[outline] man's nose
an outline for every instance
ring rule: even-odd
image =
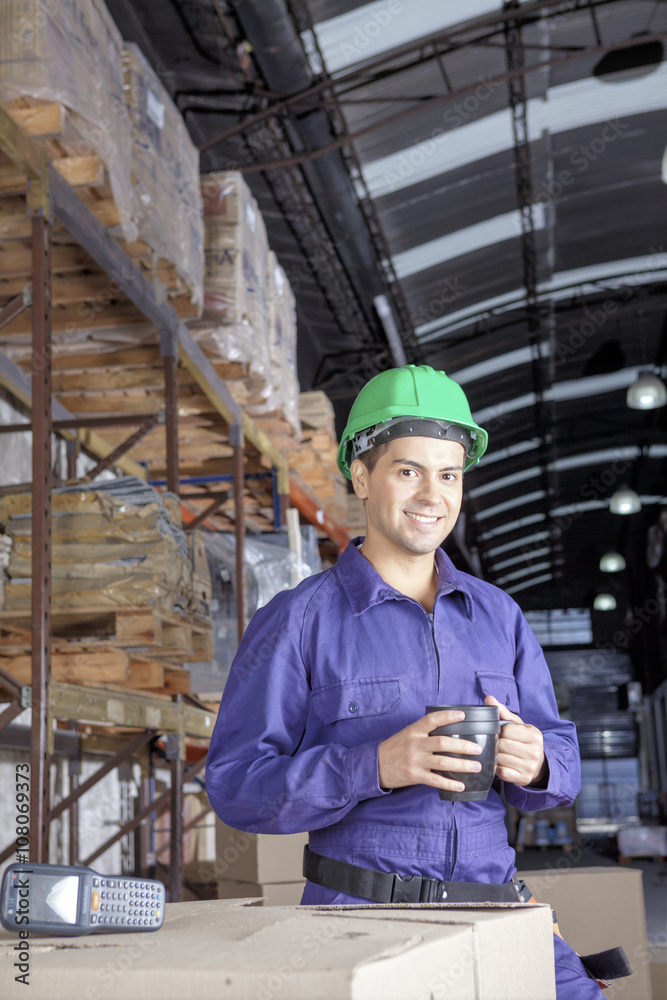
[[[426,477],[421,480],[420,487],[418,494],[419,499],[432,504],[439,503],[441,499],[438,481]]]

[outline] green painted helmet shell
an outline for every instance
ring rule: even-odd
[[[444,373],[425,365],[419,366],[409,365],[404,367],[387,370],[374,377],[362,388],[353,405],[338,448],[337,463],[339,469],[349,480],[353,439],[357,433],[396,417],[409,416],[443,420],[459,425],[472,433],[472,443],[466,457],[465,470],[475,465],[484,453],[488,442],[488,434],[474,422],[467,399],[461,387]]]

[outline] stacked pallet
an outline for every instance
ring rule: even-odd
[[[204,209],[205,239],[204,313],[201,320],[190,324],[193,335],[210,359],[245,366],[246,377],[229,382],[228,388],[235,399],[261,427],[263,420],[279,421],[291,442],[297,440],[300,432],[296,402],[298,383],[296,372],[296,316],[294,300],[286,274],[269,248],[266,229],[256,201],[240,172],[206,174],[201,178]]]
[[[137,46],[126,42],[123,51],[124,90],[130,117],[132,144],[131,168],[133,185],[141,207],[139,215],[139,237],[161,258],[173,262],[180,278],[191,291],[191,300],[196,306],[203,303],[203,236],[202,201],[199,178],[199,153],[191,140],[183,119],[161,82]]]
[[[268,245],[266,229],[256,201],[239,172],[204,174],[201,179],[204,212],[204,313],[201,322],[190,324],[193,334],[209,357],[242,364],[248,369],[245,385],[235,384],[229,387],[236,401],[245,406],[252,403],[258,405],[270,399],[270,370],[266,268]]]
[[[52,499],[52,596],[54,610],[145,604],[154,604],[167,609],[177,606],[186,609],[192,605],[192,569],[187,537],[172,518],[174,513],[165,502],[163,496],[138,480],[140,493],[128,499],[136,489],[132,476],[93,488],[81,487],[55,490]],[[6,585],[4,610],[19,611],[30,607],[32,586],[32,493],[8,494],[0,499],[0,523],[13,542],[7,571],[10,579]]]
[[[328,514],[341,525],[347,525],[347,482],[339,471],[336,463],[338,446],[335,429],[335,418],[332,404],[323,391],[312,391],[299,394],[299,409],[302,432],[302,442],[288,453],[290,466]]]
[[[78,340],[74,333],[65,341],[54,345],[52,353],[52,385],[55,398],[74,414],[91,414],[97,416],[138,414],[137,426],[146,414],[157,413],[165,408],[164,366],[156,333],[149,330],[143,343],[124,346],[115,337]],[[182,480],[211,478],[215,482],[221,475],[233,475],[233,448],[230,444],[227,424],[214,409],[191,372],[183,365],[178,367],[179,415],[178,437],[179,471]],[[246,440],[244,451],[244,465],[246,473],[265,476],[248,480],[244,506],[250,531],[273,531],[271,464]],[[159,424],[139,440],[126,455],[129,460],[141,464],[152,481],[166,478],[165,425]],[[210,519],[210,526],[233,532],[237,505],[231,494],[232,481],[222,481],[215,484],[216,493],[229,492],[230,496]],[[181,495],[195,515],[211,505],[205,486],[182,482]],[[32,362],[31,344],[5,344],[3,350],[30,376]],[[212,363],[221,379],[242,381],[242,366],[219,359]],[[104,439],[112,449],[125,442],[132,430],[126,426],[103,428]],[[86,432],[80,432],[81,444],[86,445]]]
[[[0,101],[30,134],[44,137],[46,147],[56,161],[69,160],[62,168],[77,173],[83,168],[82,158],[87,158],[89,169],[95,168],[99,183],[92,181],[90,187],[103,187],[95,200],[105,202],[99,208],[108,224],[117,224],[126,240],[136,239],[138,206],[130,179],[130,137],[123,94],[122,63],[122,38],[102,0],[75,0],[69,3],[44,4],[36,0],[3,0],[0,10]]]
[[[120,239],[125,250],[162,297],[167,297],[182,316],[199,315],[202,297],[202,224],[199,215],[198,156],[179,115],[145,64],[143,74],[128,66],[127,105],[124,92],[122,39],[102,0],[71,0],[67,3],[44,4],[36,0],[4,0],[0,7],[0,103],[26,132],[43,146],[54,166],[111,235]],[[52,302],[54,333],[124,326],[143,322],[143,318],[114,283],[71,238],[62,224],[54,225]],[[14,297],[31,281],[30,222],[25,206],[26,178],[5,155],[0,153],[0,296]],[[27,336],[32,328],[29,309],[2,331],[5,336]],[[150,104],[154,120],[164,120],[162,130],[141,112]],[[155,176],[151,190],[145,183],[146,174]],[[159,224],[154,206],[161,199]],[[141,57],[133,52],[136,67]]]
[[[182,664],[210,659],[213,648],[210,613],[211,581],[202,538],[198,531],[187,537],[181,529],[179,500],[167,494],[160,494],[132,476],[88,488],[81,487],[57,489],[52,496],[52,571],[53,679],[71,683],[116,685],[166,693],[190,691],[190,673]],[[23,683],[30,683],[30,636],[32,548],[32,495],[16,492],[0,498],[0,528],[11,541],[4,606],[0,616],[0,665]]]
[[[191,675],[184,663],[210,660],[214,652],[210,621],[196,615],[166,611],[160,607],[127,606],[114,610],[89,608],[68,612],[58,608],[53,612],[51,673],[52,681],[166,694],[188,693],[191,689]],[[0,667],[23,684],[31,684],[31,634],[30,611],[0,612]]]
[[[275,254],[270,250],[267,259],[268,325],[270,378],[274,396],[273,411],[268,411],[268,403],[261,407],[249,406],[249,412],[261,427],[263,419],[283,419],[288,424],[288,434],[293,442],[298,442],[301,430],[299,411],[299,384],[297,374],[297,328],[295,298],[285,271],[279,263]]]

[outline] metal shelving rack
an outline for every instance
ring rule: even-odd
[[[32,295],[19,295],[0,310],[0,329],[32,304],[32,378],[0,352],[0,383],[32,413],[33,533],[32,556],[32,683],[28,688],[0,669],[0,684],[12,700],[0,717],[0,730],[5,728],[27,707],[31,708],[30,783],[30,861],[48,861],[49,821],[70,809],[70,861],[77,862],[76,812],[81,796],[114,768],[134,755],[146,761],[149,744],[158,734],[165,735],[172,787],[151,803],[148,779],[142,780],[137,814],[82,863],[89,864],[124,835],[139,829],[142,872],[146,869],[146,818],[171,810],[171,900],[182,899],[183,785],[204,768],[206,756],[186,768],[185,740],[209,738],[216,717],[192,696],[177,694],[172,702],[130,693],[51,682],[51,440],[54,429],[70,440],[88,423],[51,398],[51,223],[55,216],[160,334],[160,350],[164,367],[167,488],[178,495],[178,363],[186,367],[216,412],[226,421],[233,451],[234,495],[242,498],[244,487],[244,447],[246,440],[272,462],[278,494],[292,504],[342,548],[349,541],[346,530],[334,522],[290,476],[286,458],[240,408],[171,306],[157,301],[152,286],[53,166],[40,148],[0,106],[0,148],[27,177],[26,203],[32,230]],[[110,724],[139,730],[81,785],[73,773],[71,794],[51,810],[48,799],[49,760],[58,742],[78,740],[77,728],[81,722]],[[86,434],[86,448],[107,465],[114,464],[129,472],[143,471],[126,456],[144,425],[113,450],[93,429],[96,422],[91,417]],[[242,503],[237,503],[235,524],[239,636],[246,627],[246,602],[243,583],[245,523]],[[53,729],[54,719],[69,720],[73,734]],[[0,862],[14,852],[14,842],[0,854]]]

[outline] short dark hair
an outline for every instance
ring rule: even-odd
[[[362,453],[357,457],[371,474],[380,458],[387,449],[389,445],[389,441],[378,445]]]

